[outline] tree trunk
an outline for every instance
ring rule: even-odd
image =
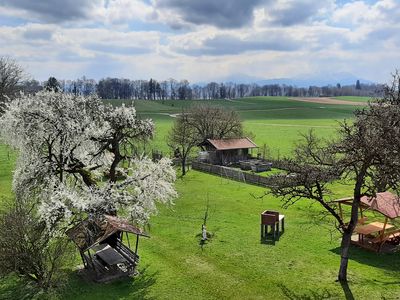
[[[115,183],[117,181],[117,177],[116,170],[119,164],[122,159],[122,157],[120,153],[120,150],[118,140],[114,139],[114,140],[112,143],[112,151],[114,155],[114,159],[110,167],[109,173],[110,181]]]
[[[342,237],[341,246],[341,259],[338,277],[338,281],[343,282],[347,282],[347,276],[348,258],[350,245],[351,241],[352,231],[346,230]]]
[[[351,242],[351,237],[356,226],[358,221],[358,212],[360,200],[360,194],[356,192],[353,201],[351,213],[351,217],[350,221],[342,236],[341,249],[341,259],[338,277],[338,281],[343,282],[347,282],[347,268],[348,264],[349,250]]]
[[[184,156],[181,160],[182,175],[183,177],[186,173],[186,159]]]
[[[347,228],[344,228],[344,232],[342,237],[341,248],[341,260],[338,277],[338,281],[343,282],[347,282],[347,271],[349,251],[350,246],[351,242],[351,237],[356,226],[358,221],[358,213],[360,204],[361,196],[361,189],[364,179],[366,171],[366,167],[364,165],[357,177],[356,183],[355,185],[352,205],[351,210],[351,218]]]
[[[117,180],[117,178],[116,169],[118,165],[121,160],[120,156],[118,156],[116,155],[110,167],[109,178],[110,176],[110,181],[115,183]]]

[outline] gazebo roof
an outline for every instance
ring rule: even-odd
[[[361,198],[361,202],[369,207],[374,210],[379,212],[389,218],[392,219],[396,218],[400,216],[400,198],[396,195],[395,195],[390,192],[383,192],[378,194],[377,192],[376,197],[372,197],[364,196]]]
[[[118,232],[127,232],[142,236],[148,236],[139,229],[131,224],[126,220],[113,216],[108,215],[104,215],[93,219],[86,219],[67,231],[66,233],[70,239],[74,242],[81,251],[85,251],[106,239],[112,235]]]
[[[396,195],[390,192],[386,191],[387,192],[376,193],[376,197],[363,196],[360,203],[362,207],[368,208],[378,212],[391,219],[396,218],[400,216],[400,198]],[[335,201],[345,204],[351,204],[354,198],[350,197],[348,198],[344,198]]]
[[[252,141],[249,138],[245,137],[246,138],[225,139],[207,139],[203,144],[207,142],[213,146],[217,150],[225,150],[244,149],[257,148],[257,145]]]

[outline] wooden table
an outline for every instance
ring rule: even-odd
[[[356,234],[357,232],[359,236],[359,241],[362,242],[364,241],[364,236],[367,235],[375,233],[382,233],[380,232],[384,230],[382,229],[388,229],[394,227],[394,226],[390,224],[386,224],[379,222],[372,222],[372,223],[365,225],[356,227],[355,230]]]

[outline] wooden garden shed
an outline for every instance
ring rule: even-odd
[[[217,165],[227,165],[231,163],[236,163],[242,160],[247,160],[251,155],[251,149],[258,148],[256,144],[248,138],[246,136],[245,138],[225,139],[208,139],[199,145],[207,154],[205,158],[206,162]]]
[[[139,261],[138,251],[139,237],[142,236],[149,237],[138,228],[131,224],[127,221],[116,216],[106,215],[86,219],[67,231],[68,236],[76,245],[80,253],[84,267],[89,277],[95,281],[100,282],[104,282],[111,281],[115,279],[134,275],[136,271],[136,267]],[[131,249],[131,245],[128,233],[136,235],[134,250]]]

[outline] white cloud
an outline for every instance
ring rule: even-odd
[[[348,72],[378,81],[398,67],[400,39],[399,33],[400,2],[396,0],[381,0],[371,4],[370,1],[353,1],[340,5],[333,0],[326,1],[308,0],[255,0],[245,5],[250,13],[245,21],[227,20],[241,14],[230,14],[223,6],[230,2],[207,1],[199,4],[204,15],[192,21],[189,17],[197,6],[182,7],[184,0],[151,1],[131,0],[96,0],[98,4],[95,8],[87,10],[77,9],[77,15],[85,18],[65,17],[63,22],[52,22],[53,10],[35,8],[29,12],[30,1],[18,0],[18,5],[1,6],[0,15],[19,20],[19,25],[0,21],[0,55],[13,55],[35,76],[42,80],[52,74],[62,78],[72,78],[86,75],[98,78],[109,76],[137,78],[186,78],[192,81],[203,81],[225,77],[234,74],[245,74],[264,78],[293,77],[308,73],[339,72]],[[216,6],[220,9],[213,11],[213,19],[208,22],[206,18],[207,8]]]
[[[93,18],[99,22],[103,22],[106,24],[125,24],[130,21],[145,21],[150,19],[153,12],[153,9],[151,5],[139,0],[108,0],[110,1],[103,0],[103,3],[96,8],[92,13]]]
[[[335,10],[332,16],[332,21],[340,26],[348,25],[359,25],[368,22],[380,20],[382,16],[379,11],[376,7],[368,5],[368,4],[362,1],[356,1],[354,2],[347,3],[341,7]]]

